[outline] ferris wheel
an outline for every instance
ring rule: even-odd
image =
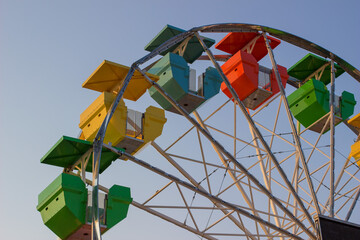
[[[167,24],[144,48],[150,53],[134,63],[129,67],[105,60],[83,84],[84,88],[100,92],[100,96],[80,115],[81,134],[78,138],[62,137],[40,161],[63,168],[63,173],[40,194],[38,208],[46,225],[61,239],[101,239],[101,235],[126,217],[129,205],[138,208],[206,239],[324,239],[355,239],[360,232],[359,204],[360,188],[360,140],[360,115],[356,110],[355,89],[343,87],[337,96],[335,91],[342,83],[335,80],[343,74],[354,83],[360,82],[360,71],[333,53],[313,43],[283,31],[263,26],[246,24],[217,24],[193,28],[187,31]],[[161,181],[149,180],[153,185],[141,196],[131,196],[129,187],[115,185],[108,189],[100,184],[99,177],[117,158],[133,163],[154,173]],[[296,62],[279,62],[276,49],[284,43],[290,50],[301,49],[306,54]],[[127,108],[128,101],[137,102],[147,91],[157,106],[147,106],[144,113]],[[222,38],[218,43],[208,35],[220,34]],[[92,172],[92,178],[86,178],[86,172]],[[63,222],[67,223],[66,227],[58,227]],[[70,204],[68,198],[79,205]],[[87,189],[86,184],[90,184],[92,188]]]

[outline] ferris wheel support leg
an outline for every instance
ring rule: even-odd
[[[299,205],[306,215],[309,222],[315,228],[314,222],[310,215],[306,209],[299,196],[295,191],[294,188],[290,182],[282,168],[263,137],[258,129],[255,124],[242,101],[241,101],[225,75],[211,52],[207,47],[198,33],[195,33],[196,38],[197,37],[203,48],[218,71],[222,79],[226,85],[234,99],[235,103],[236,102],[246,118],[248,122],[254,130],[261,143],[264,147],[270,158],[276,167],[282,178],[292,193],[294,197],[297,201]],[[299,222],[297,218],[284,206],[262,185],[255,179],[254,181],[259,183],[262,187],[261,190],[267,194],[270,194],[274,199],[279,207],[289,216],[290,216],[293,221]],[[311,238],[316,239],[315,235],[311,232],[301,223],[300,226]],[[235,163],[237,161],[234,159]]]
[[[307,166],[304,154],[301,145],[300,139],[295,126],[289,106],[288,101],[287,101],[284,88],[281,82],[281,79],[274,56],[273,52],[266,35],[266,32],[263,32],[263,35],[273,68],[275,72],[275,75],[279,88],[285,107],[289,121],[293,134],[294,139],[296,144],[296,147],[300,157],[305,174],[309,187],[311,193],[312,199],[314,203],[317,214],[321,213],[317,198],[311,178],[309,170]]]
[[[91,238],[93,240],[102,240],[100,228],[99,213],[98,199],[99,187],[99,169],[103,144],[107,127],[109,122],[115,111],[115,110],[119,103],[131,78],[134,73],[136,64],[133,64],[129,70],[127,75],[121,85],[120,90],[110,108],[110,110],[107,114],[94,140],[93,145],[93,153],[92,176],[92,216],[91,233],[92,231]]]
[[[335,71],[334,62],[335,61],[331,60],[331,81],[330,102],[330,195],[330,217],[334,217],[334,172],[335,164],[334,160],[335,148],[334,150],[335,142],[335,125],[334,112],[335,108],[334,104],[335,98]]]

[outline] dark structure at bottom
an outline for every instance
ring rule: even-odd
[[[316,224],[319,230],[319,239],[322,240],[359,240],[360,238],[360,225],[355,224],[348,222],[332,218],[325,216],[319,215],[317,219],[316,220]]]

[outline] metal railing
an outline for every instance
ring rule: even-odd
[[[128,109],[127,113],[126,130],[126,135],[131,137],[138,138],[142,139],[143,137],[143,113],[129,109]]]
[[[268,73],[264,73],[266,72],[259,71],[258,80],[258,86],[267,90],[272,90],[271,87],[270,74]]]
[[[102,225],[106,226],[106,216],[107,198],[107,194],[101,193],[99,193],[98,198],[99,216],[100,225]],[[86,212],[86,221],[87,223],[91,223],[92,221],[92,192],[90,191],[88,191],[88,196]]]

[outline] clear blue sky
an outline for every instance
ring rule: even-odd
[[[264,1],[237,0],[221,1],[189,1],[142,0],[102,1],[83,0],[69,1],[40,1],[0,0],[0,188],[0,221],[1,239],[56,239],[54,235],[43,225],[40,215],[36,210],[37,196],[61,171],[57,168],[40,164],[39,160],[62,135],[75,136],[79,133],[79,115],[96,97],[97,93],[81,88],[81,84],[101,62],[105,59],[128,65],[146,54],[143,48],[164,25],[169,24],[185,29],[208,24],[230,22],[259,24],[283,30],[305,38],[337,54],[357,68],[360,69],[360,17],[359,12],[360,4],[359,0],[339,1],[332,0],[310,1]],[[131,208],[129,218],[105,235],[103,239],[145,239],[167,239],[176,232],[169,223],[165,225],[154,217]],[[106,176],[103,185],[120,184],[127,181],[119,176],[114,171]],[[194,235],[188,234],[181,230],[175,239],[197,239]],[[144,184],[140,182],[131,187],[145,188]],[[295,59],[289,54],[289,62],[294,63]]]

